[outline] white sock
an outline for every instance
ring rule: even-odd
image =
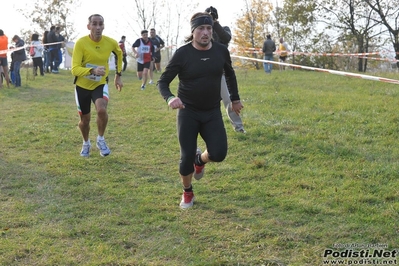
[[[97,139],[97,141],[104,140],[104,136],[99,136],[98,134]]]
[[[83,139],[83,144],[89,145],[90,143],[90,138],[88,141],[84,141]]]

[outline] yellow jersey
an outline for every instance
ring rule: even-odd
[[[283,57],[288,55],[286,46],[282,43],[280,43],[279,46],[280,56],[284,56]]]
[[[76,85],[88,90],[93,90],[101,84],[106,84],[109,71],[109,66],[108,61],[111,53],[114,53],[116,60],[116,68],[118,72],[122,70],[122,52],[117,41],[109,37],[103,35],[100,41],[94,41],[88,36],[80,38],[75,44],[72,55],[72,67],[71,71],[74,76],[76,76]],[[90,70],[99,66],[105,67],[106,74],[103,76],[98,76],[90,74]]]

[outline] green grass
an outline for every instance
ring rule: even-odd
[[[178,173],[179,148],[176,136],[176,112],[168,108],[155,87],[149,85],[145,91],[140,91],[140,83],[133,72],[123,74],[124,88],[120,94],[110,85],[109,123],[105,136],[113,154],[103,159],[94,146],[91,158],[80,158],[81,136],[77,127],[78,117],[75,104],[73,78],[68,70],[34,79],[23,70],[22,88],[0,89],[0,265],[322,265],[324,250],[338,243],[387,244],[391,250],[399,247],[398,235],[399,201],[399,140],[398,124],[399,86],[391,84],[306,71],[274,71],[270,76],[261,71],[237,71],[241,97],[245,106],[242,116],[248,134],[235,133],[223,113],[229,144],[229,151],[225,162],[208,164],[204,178],[193,183],[197,201],[192,209],[181,211],[178,206],[182,191]],[[90,136],[93,142],[96,136],[95,115]],[[396,76],[385,74],[389,79]]]

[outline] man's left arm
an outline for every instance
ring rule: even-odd
[[[120,46],[118,45],[120,44],[115,42],[116,46],[115,44],[113,51],[112,51],[115,56],[117,60],[116,61],[116,71],[119,72],[122,70],[123,56],[123,52]]]

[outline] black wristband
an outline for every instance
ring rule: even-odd
[[[115,74],[119,76],[122,76],[121,72],[116,72]]]

